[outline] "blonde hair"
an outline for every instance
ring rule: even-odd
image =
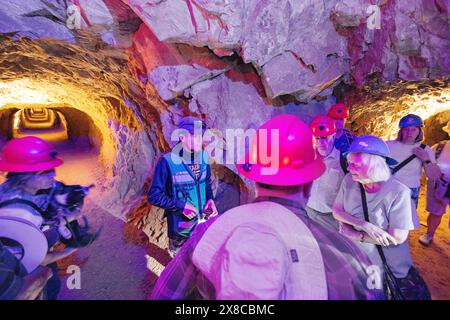
[[[391,176],[391,170],[388,165],[385,158],[381,156],[365,153],[361,153],[362,162],[368,165],[367,174],[367,178],[360,181],[358,181],[364,184],[370,183],[383,182],[389,180]]]
[[[415,140],[415,143],[423,141],[424,137],[423,131],[421,127],[416,127],[419,128],[419,133]],[[398,131],[396,140],[402,142],[403,142],[403,136],[402,132],[404,128],[402,128]]]

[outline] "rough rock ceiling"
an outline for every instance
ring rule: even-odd
[[[450,110],[450,77],[446,77],[441,79],[418,81],[408,81],[382,82],[375,80],[362,87],[350,92],[346,99],[352,107],[351,112],[350,125],[352,130],[358,134],[373,134],[388,139],[395,137],[398,130],[398,125],[399,119],[409,113],[413,113],[420,116],[425,120],[445,111]]]
[[[0,46],[0,108],[22,108],[32,105],[76,108],[89,116],[101,132],[101,157],[108,183],[104,187],[112,197],[105,197],[104,203],[115,215],[121,214],[120,206],[114,211],[114,206],[121,201],[125,204],[131,201],[135,195],[140,193],[147,176],[149,167],[153,160],[156,148],[151,142],[152,138],[145,128],[148,128],[140,110],[140,99],[144,99],[144,93],[139,91],[128,71],[126,53],[115,50],[100,50],[94,51],[58,40],[32,40],[24,38],[14,41],[1,38]]]

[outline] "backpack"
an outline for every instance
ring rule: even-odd
[[[445,201],[449,199],[450,199],[450,185],[441,175],[441,178],[435,182],[434,188],[435,192],[435,196],[438,200]],[[435,153],[436,158],[436,162],[437,161],[441,154],[446,144],[446,142],[442,142],[437,145]]]

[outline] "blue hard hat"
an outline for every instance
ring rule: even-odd
[[[380,156],[385,158],[388,165],[395,165],[399,163],[395,159],[391,158],[390,150],[386,143],[381,139],[375,136],[369,135],[361,135],[354,140],[351,144],[348,151],[344,153],[345,158],[351,153],[364,153],[376,155]]]
[[[204,122],[200,119],[196,117],[192,116],[188,116],[181,119],[178,125],[178,128],[187,130],[188,131],[192,134],[194,134],[194,129],[197,128],[202,130],[202,135],[206,129],[206,126]]]
[[[412,114],[409,114],[400,119],[399,126],[400,128],[409,127],[423,127],[423,122],[422,118],[416,115]]]

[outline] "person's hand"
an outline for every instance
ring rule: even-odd
[[[204,208],[204,212],[206,213],[208,218],[210,218],[214,217],[218,215],[218,211],[214,202],[211,198],[210,200],[207,201]]]
[[[55,199],[59,204],[63,205],[67,205],[67,199],[69,194],[67,193],[63,193],[65,194],[57,194],[55,195]]]
[[[78,220],[78,219],[83,217],[83,213],[81,209],[78,208],[72,211],[71,211],[66,210],[69,212],[65,214],[66,219],[70,222],[75,221],[73,220]]]
[[[367,222],[363,225],[363,230],[373,239],[378,242],[378,244],[383,246],[396,245],[398,244],[395,238],[392,236],[387,232],[375,225]]]
[[[72,247],[67,247],[61,250],[49,251],[46,255],[44,259],[41,263],[41,266],[45,266],[63,259],[69,256],[79,250],[79,247],[74,248]]]
[[[187,217],[188,219],[192,219],[197,216],[197,211],[196,207],[191,204],[188,202],[187,201],[183,210],[183,215]]]
[[[430,160],[430,158],[427,152],[423,149],[419,147],[417,147],[412,150],[412,153],[417,156],[417,158],[423,162],[426,161]]]
[[[49,267],[39,266],[33,271],[27,275],[23,279],[23,284],[21,289],[15,299],[18,300],[34,300],[40,297],[47,282],[52,276],[52,271]]]

